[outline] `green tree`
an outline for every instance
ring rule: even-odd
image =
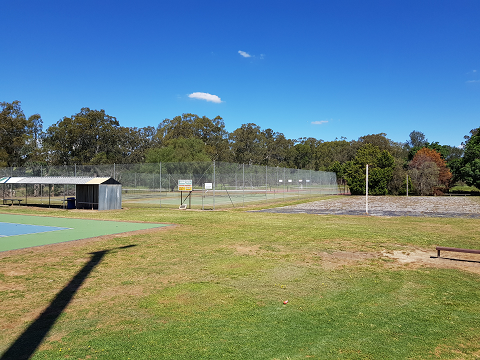
[[[258,125],[251,123],[243,124],[229,135],[230,146],[232,153],[232,161],[241,164],[262,164],[267,157],[265,142],[266,143],[265,136]]]
[[[176,139],[172,139],[166,142],[164,147],[149,149],[146,155],[146,162],[150,163],[169,162],[196,162],[211,161],[211,160],[207,153],[205,144],[198,138],[180,138]]]
[[[376,195],[384,195],[388,194],[388,185],[391,179],[395,165],[395,159],[387,150],[380,150],[378,146],[366,143],[358,150],[354,159],[346,163],[344,167],[344,177],[347,181],[350,190],[353,195],[360,195],[365,194],[366,169],[366,165],[369,164],[369,194]]]
[[[395,159],[395,165],[393,170],[392,177],[388,185],[388,193],[394,195],[406,194],[407,172],[404,166],[404,159]]]
[[[22,111],[20,101],[13,101],[12,103],[4,102],[0,102],[0,166],[22,166],[28,159],[33,147],[38,145],[35,141],[35,135],[41,134],[41,119],[39,115],[32,116],[27,119]]]
[[[412,181],[415,190],[418,194],[423,196],[433,194],[433,189],[439,185],[439,170],[437,165],[432,161],[426,161],[421,163],[420,163],[415,167],[411,167],[409,171],[409,175]]]
[[[316,152],[315,156],[317,165],[316,168],[318,170],[326,170],[331,168],[334,163],[343,164],[353,159],[355,155],[356,150],[350,145],[352,144],[343,137],[339,140],[337,139],[333,141],[327,142],[319,141],[316,147]],[[336,169],[339,166],[335,165]]]
[[[122,155],[123,163],[141,163],[145,161],[146,154],[148,150],[157,146],[158,146],[155,135],[156,135],[156,129],[150,125],[146,127],[140,128],[121,127],[119,130],[121,140],[119,145]]]
[[[265,140],[265,158],[261,165],[276,166],[288,166],[288,159],[291,149],[294,145],[293,141],[286,138],[283,133],[274,132],[272,129],[267,129],[262,132]]]
[[[116,118],[106,114],[104,110],[92,110],[88,108],[82,108],[80,112],[70,117],[65,117],[47,129],[44,141],[44,145],[49,154],[51,164],[59,165],[82,164],[94,164],[123,162],[121,129],[119,123]]]
[[[410,170],[410,174],[414,183],[421,195],[433,194],[435,192],[439,193],[448,188],[452,175],[440,153],[432,149],[424,147],[417,152],[409,165]],[[425,165],[425,163],[432,163],[436,166]],[[436,175],[436,179],[432,179],[434,172]],[[423,174],[424,170],[427,174]]]
[[[212,158],[221,161],[228,161],[230,157],[228,138],[228,133],[225,129],[225,125],[223,120],[220,116],[210,119],[204,116],[200,117],[197,115],[188,113],[181,116],[177,116],[172,119],[165,119],[158,125],[156,137],[160,144],[169,140],[182,138],[186,139],[191,138],[197,138],[202,140],[206,147],[205,152]]]
[[[378,147],[381,150],[385,150],[392,154],[396,159],[403,158],[407,155],[405,148],[405,144],[395,142],[390,139],[386,138],[387,133],[380,133],[378,134],[372,134],[363,136],[358,139],[358,141],[352,141],[352,147],[356,149],[366,144],[371,144]]]
[[[480,128],[478,128],[470,131],[471,136],[466,136],[465,139],[466,139],[464,151],[464,156],[462,162],[458,165],[460,178],[469,186],[474,186],[480,189]]]
[[[316,166],[316,157],[315,159],[316,151],[316,146],[317,140],[314,138],[300,138],[298,143],[294,146],[295,151],[295,155],[293,159],[293,164],[295,168],[300,169],[310,169],[315,170]]]
[[[29,116],[28,121],[31,126],[31,133],[32,135],[27,146],[28,150],[27,160],[26,163],[31,165],[38,164],[44,164],[46,160],[42,145],[43,137],[43,122],[39,113]]]
[[[408,148],[414,148],[416,147],[421,148],[425,146],[428,142],[426,138],[424,133],[419,131],[413,130],[409,135],[409,141],[408,139],[406,145],[407,143]]]

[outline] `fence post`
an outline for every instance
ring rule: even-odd
[[[266,178],[266,189],[265,193],[266,197],[266,202],[268,202],[268,198],[267,194],[268,188],[268,166],[266,165],[265,167],[266,171],[266,175],[265,180]]]
[[[312,170],[310,169],[309,177],[310,177],[309,181],[307,182],[306,180],[306,188],[308,183],[310,183],[311,186],[312,183],[312,175],[311,177]],[[311,187],[310,186],[309,192],[311,196],[312,192]]]
[[[297,169],[296,171],[297,177],[297,185],[298,193],[297,191],[298,195],[298,198],[300,198],[300,193],[299,178],[299,171],[301,170]]]
[[[162,180],[162,164],[160,161],[160,182],[159,186],[160,192],[160,208],[161,206],[161,196]]]
[[[213,210],[215,210],[215,189],[216,185],[215,172],[215,160],[213,160]]]

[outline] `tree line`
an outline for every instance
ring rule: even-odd
[[[412,131],[406,142],[395,142],[387,138],[385,133],[365,135],[350,141],[343,137],[332,141],[325,141],[312,138],[288,139],[283,134],[270,129],[262,129],[254,123],[245,123],[232,132],[227,132],[223,119],[219,116],[211,119],[193,114],[185,114],[161,121],[157,127],[123,127],[116,118],[100,110],[82,108],[78,113],[64,117],[44,130],[41,116],[37,113],[26,118],[19,101],[0,103],[0,166],[60,165],[200,161],[220,161],[336,172],[340,181],[346,182],[353,194],[363,194],[365,190],[365,166],[369,163],[369,191],[373,194],[401,194],[407,192],[407,180],[409,189],[423,195],[444,192],[453,184],[460,181],[480,188],[480,136],[478,129],[474,129],[466,136],[463,149],[428,141],[422,132]]]

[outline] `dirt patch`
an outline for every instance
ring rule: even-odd
[[[1,280],[0,283],[0,291],[25,291],[26,287],[22,284],[11,284],[3,283]]]
[[[436,258],[437,254],[435,251],[427,251],[419,249],[416,249],[412,251],[383,251],[382,256],[395,260],[398,264],[403,265],[417,267],[427,266],[429,267],[457,269],[474,273],[480,274],[480,255],[476,254],[458,253],[449,252],[442,253],[440,258]]]
[[[418,268],[422,267],[445,268],[455,269],[480,274],[480,255],[476,254],[446,252],[442,253],[440,258],[436,257],[436,251],[417,249],[412,250],[396,250],[390,251],[384,250],[381,252],[356,252],[352,251],[320,252],[314,254],[321,258],[322,262],[322,267],[326,270],[333,270],[341,268],[345,266],[355,266],[364,260],[386,258],[394,261],[386,264],[386,266],[393,267],[403,267]]]
[[[322,267],[327,270],[332,270],[346,266],[350,266],[355,265],[359,262],[365,260],[379,257],[379,255],[375,253],[358,252],[342,251],[337,251],[332,253],[324,252],[316,253],[322,260]]]
[[[243,255],[251,255],[255,254],[260,250],[260,246],[259,245],[247,246],[242,246],[238,245],[240,246],[235,246],[233,247],[238,254]]]

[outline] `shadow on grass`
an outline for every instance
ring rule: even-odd
[[[22,360],[31,358],[38,347],[44,339],[58,318],[71,301],[73,297],[85,280],[97,265],[101,262],[105,255],[113,250],[104,250],[91,253],[91,258],[77,274],[72,279],[57,295],[46,309],[40,315],[17,339],[6,351],[0,358],[0,360],[5,360],[9,359]],[[124,249],[136,246],[137,245],[127,245],[116,249]]]
[[[448,260],[464,262],[480,263],[480,261],[474,260],[462,259],[454,258],[442,257],[434,256],[430,256],[430,258],[436,258]]]

